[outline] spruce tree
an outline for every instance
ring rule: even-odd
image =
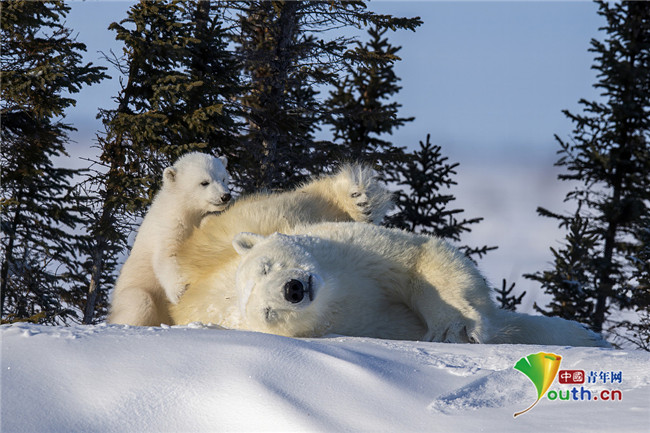
[[[650,4],[645,2],[626,2],[614,3],[598,2],[599,12],[606,20],[604,41],[592,40],[590,50],[596,54],[594,68],[598,73],[598,81],[594,86],[602,91],[600,101],[581,100],[584,112],[579,114],[563,111],[575,125],[570,141],[557,138],[561,156],[556,164],[567,171],[558,178],[578,182],[579,186],[567,195],[566,200],[576,202],[580,213],[567,217],[540,208],[539,213],[559,220],[561,226],[569,229],[564,250],[556,255],[556,268],[527,276],[541,282],[546,291],[556,299],[543,311],[547,314],[559,315],[583,322],[599,333],[610,319],[610,326],[618,326],[611,319],[612,311],[634,308],[639,291],[644,291],[628,259],[638,256],[643,244],[640,235],[648,221],[650,196]]]
[[[235,161],[238,153],[241,108],[233,101],[243,90],[238,69],[240,63],[229,47],[231,36],[224,23],[225,5],[221,3],[195,0],[183,2],[184,11],[183,15],[187,26],[191,26],[192,34],[187,46],[187,67],[188,81],[191,85],[188,89],[186,98],[181,91],[177,97],[184,103],[176,109],[182,116],[187,116],[188,132],[189,137],[178,140],[182,143],[195,141],[197,147]]]
[[[620,336],[633,344],[637,347],[650,352],[650,218],[646,217],[639,230],[637,237],[640,241],[639,247],[636,254],[628,258],[633,271],[632,276],[637,285],[631,296],[631,303],[635,311],[638,315],[638,321],[623,320],[615,331]]]
[[[594,273],[597,266],[597,258],[592,255],[599,247],[599,239],[591,230],[591,223],[589,219],[582,217],[580,206],[575,214],[569,217],[555,216],[563,221],[561,225],[568,230],[563,247],[559,249],[551,248],[553,256],[553,266],[552,270],[542,272],[535,275],[525,275],[525,277],[539,281],[545,292],[553,294],[554,298],[544,309],[535,303],[534,307],[537,311],[547,315],[559,316],[569,320],[586,319],[593,316],[597,294],[593,282],[596,277]]]
[[[244,191],[254,191],[262,188],[275,189],[304,180],[307,174],[316,170],[309,151],[313,147],[314,133],[319,121],[314,89],[309,84],[309,71],[296,66],[309,55],[314,43],[313,37],[303,34],[300,9],[304,6],[301,2],[277,2],[257,1],[248,3],[240,22],[241,36],[238,40],[238,49],[242,54],[243,70],[247,78],[248,91],[242,99],[249,132],[243,137],[245,150],[240,158],[247,158],[249,162],[243,166],[253,168],[237,175]]]
[[[100,318],[104,310],[96,311],[98,305],[106,305],[107,292],[114,282],[116,258],[126,250],[128,235],[158,189],[163,169],[184,153],[195,150],[221,155],[235,154],[233,149],[236,126],[232,113],[231,101],[238,88],[237,69],[228,50],[219,14],[209,2],[194,1],[184,2],[172,0],[153,2],[143,0],[130,8],[126,19],[109,27],[117,33],[116,38],[124,43],[124,57],[112,59],[114,64],[125,76],[115,109],[99,111],[106,130],[97,137],[101,152],[99,167],[86,185],[97,199],[89,213],[87,260],[90,279],[83,323],[90,323]]]
[[[357,51],[366,53],[367,58],[358,64],[347,65],[345,76],[335,84],[335,90],[331,92],[327,103],[331,111],[328,122],[332,127],[334,138],[336,159],[365,162],[385,169],[405,161],[404,148],[396,146],[385,139],[385,135],[390,135],[398,128],[409,122],[414,121],[414,117],[404,118],[398,116],[400,104],[393,99],[401,88],[398,84],[400,80],[394,72],[394,62],[400,60],[397,54],[401,48],[391,45],[385,35],[389,28],[380,28],[376,25],[368,29],[369,41],[365,43],[356,40]]]
[[[2,99],[0,115],[2,119],[2,221],[1,316],[3,320],[30,320],[45,323],[61,323],[77,317],[74,308],[65,301],[70,299],[70,275],[77,271],[72,260],[80,241],[73,231],[81,222],[72,183],[78,171],[56,167],[52,159],[64,155],[69,133],[73,128],[62,120],[65,109],[76,103],[71,96],[84,86],[101,81],[105,76],[101,67],[81,63],[86,46],[72,38],[72,31],[64,26],[63,22],[70,8],[62,1],[35,2],[27,1],[10,1],[2,3],[1,36]]]
[[[355,37],[336,36],[328,37],[328,31],[346,27],[360,28],[367,25],[375,25],[379,29],[415,29],[420,23],[419,18],[402,18],[375,14],[367,10],[365,2],[254,1],[238,4],[241,34],[235,38],[248,90],[241,99],[248,128],[244,136],[242,158],[247,158],[241,165],[245,191],[263,188],[274,189],[289,186],[331,165],[337,156],[329,144],[315,141],[314,135],[329,110],[327,104],[317,98],[319,90],[326,85],[335,85],[354,66],[373,57],[365,48],[354,43]]]
[[[405,163],[395,166],[394,183],[398,188],[395,194],[397,212],[388,216],[385,220],[389,226],[396,227],[415,232],[434,235],[457,243],[461,241],[461,234],[471,231],[471,225],[479,223],[483,218],[464,219],[460,220],[456,217],[462,213],[463,209],[452,209],[451,204],[456,198],[448,192],[450,187],[457,184],[453,177],[459,164],[448,162],[448,158],[442,155],[441,147],[430,142],[430,135],[428,134],[425,142],[419,141],[419,149],[408,155],[408,159]],[[490,250],[497,248],[485,246],[475,248],[467,246],[458,247],[469,257],[476,256],[481,257]]]

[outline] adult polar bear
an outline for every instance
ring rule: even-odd
[[[163,186],[154,199],[140,227],[129,257],[124,264],[114,289],[108,322],[145,326],[171,322],[168,310],[168,302],[176,303],[184,288],[183,278],[176,259],[176,254],[179,247],[206,214],[224,210],[231,198],[228,183],[227,161],[225,157],[216,158],[205,153],[193,152],[180,157],[172,167],[167,167],[163,173]]]
[[[380,222],[393,204],[391,194],[380,185],[372,169],[361,165],[344,165],[337,173],[313,180],[291,191],[269,194],[256,194],[237,200],[225,212],[205,216],[200,226],[180,248],[177,254],[178,263],[184,274],[184,284],[187,289],[177,304],[167,304],[173,324],[184,324],[196,321],[219,324],[228,327],[238,327],[239,319],[234,280],[239,261],[239,257],[232,244],[233,238],[242,231],[252,231],[265,234],[291,230],[295,225],[332,221]]]
[[[315,337],[332,334],[381,338],[463,343],[514,343],[589,346],[607,346],[600,337],[577,323],[557,318],[524,315],[499,309],[492,301],[489,289],[476,267],[459,251],[441,239],[378,226],[350,223],[325,223],[316,225],[297,227],[282,234],[267,236],[250,233],[239,234],[232,243],[242,258],[236,276],[240,309],[243,317],[240,328],[296,337]]]

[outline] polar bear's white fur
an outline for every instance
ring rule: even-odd
[[[519,343],[586,346],[607,345],[600,337],[576,323],[557,318],[528,316],[496,308],[484,279],[471,261],[456,249],[441,239],[378,226],[350,223],[325,223],[317,225],[298,227],[283,234],[262,235],[244,232],[235,237],[232,245],[243,256],[235,278],[242,318],[241,328],[295,337],[317,337],[329,334],[382,338],[464,343]]]
[[[206,214],[225,210],[231,198],[228,186],[229,175],[226,169],[227,161],[225,157],[216,158],[200,152],[193,152],[180,157],[172,167],[167,167],[163,174],[163,186],[154,199],[140,227],[129,257],[123,266],[115,286],[108,322],[113,323],[139,325],[158,325],[171,322],[167,304],[177,302],[185,287],[176,257],[179,247],[190,235]]]
[[[242,231],[270,234],[277,231],[286,232],[298,225],[332,221],[380,222],[393,204],[391,194],[379,183],[373,170],[368,167],[356,165],[343,165],[338,172],[311,181],[293,190],[281,193],[252,195],[238,200],[224,212],[207,217],[179,251],[178,259],[189,287],[177,304],[170,307],[174,324],[185,324],[196,321],[235,328],[239,326],[240,318],[235,289],[235,275],[240,259],[232,244],[233,238]]]

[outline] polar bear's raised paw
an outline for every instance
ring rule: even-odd
[[[356,221],[363,222],[380,223],[386,214],[393,205],[392,194],[383,187],[379,182],[376,174],[373,169],[367,166],[355,164],[343,166],[337,176],[342,186],[347,189],[350,200],[349,206],[346,206],[352,218]]]

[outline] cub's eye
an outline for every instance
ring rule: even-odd
[[[202,181],[200,185],[204,187],[208,186],[210,182],[208,181]]]
[[[271,268],[272,267],[270,263],[264,263],[261,268],[261,271],[262,275],[266,275],[270,272]]]

